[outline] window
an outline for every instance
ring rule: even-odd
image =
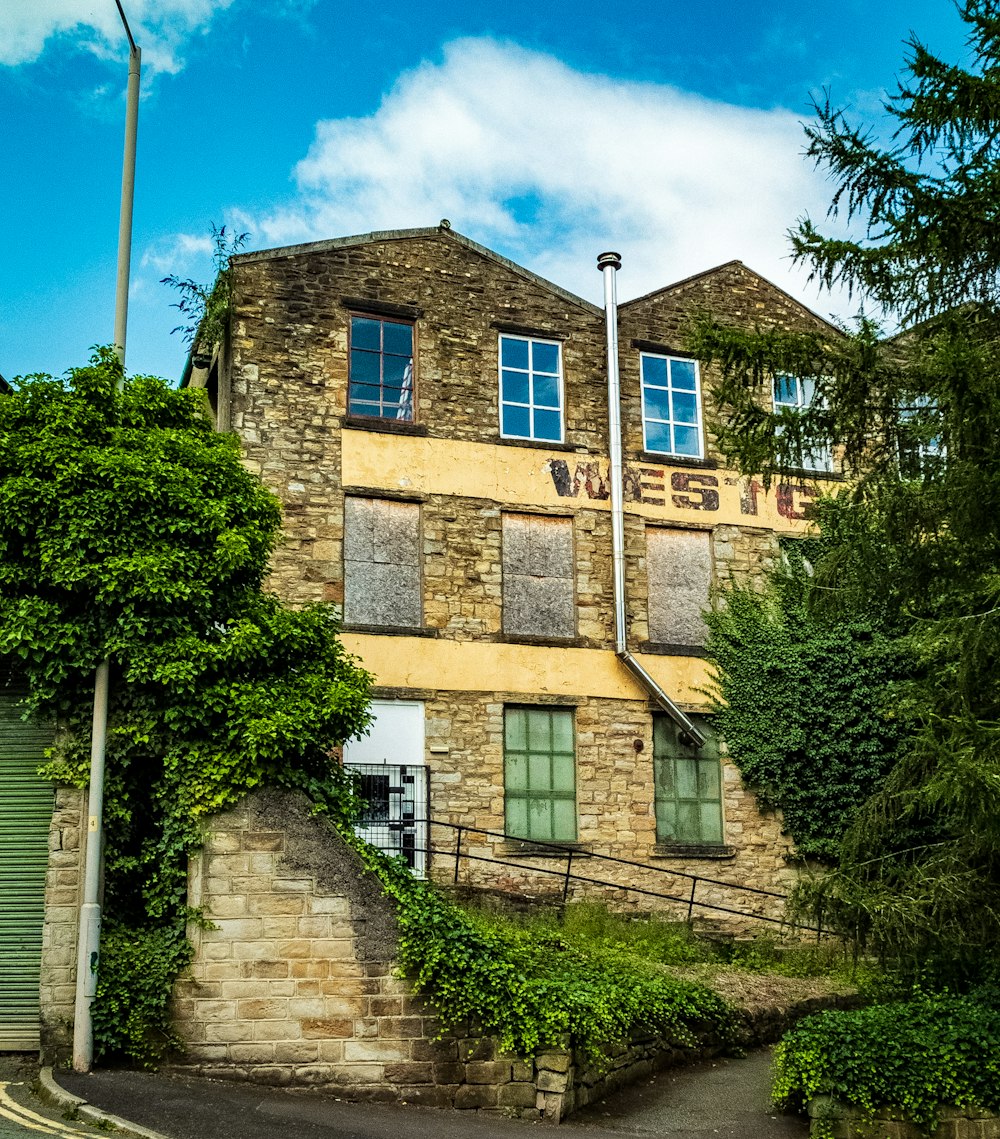
[[[695,718],[698,726],[709,738],[702,749],[694,749],[683,742],[681,729],[669,716],[654,716],[654,769],[657,842],[673,845],[721,845],[723,841],[721,794],[721,768],[717,740],[701,718]]]
[[[574,730],[573,711],[569,709],[508,707],[505,711],[504,776],[505,784],[505,829],[508,834],[520,838],[547,841],[573,841],[576,837]]]
[[[642,353],[640,357],[641,372],[644,444],[646,451],[694,458],[703,458],[698,366],[697,361]]]
[[[801,378],[785,375],[775,377],[773,389],[774,410],[776,414],[787,412],[799,414],[814,406],[815,398],[815,380],[811,378]],[[804,470],[830,472],[833,468],[832,450],[828,443],[812,439],[809,446],[803,441],[798,457]],[[782,429],[780,423],[777,428],[779,434]]]
[[[940,415],[938,406],[929,395],[917,394],[909,397],[899,411],[899,431],[898,438],[900,475],[907,479],[919,479],[938,470],[945,454],[943,440],[939,433]]]
[[[561,347],[560,343],[519,336],[500,335],[500,431],[502,437],[555,442],[563,442]]]
[[[345,578],[344,621],[349,624],[407,628],[420,626],[422,621],[420,557],[419,508],[418,504],[378,499],[347,497],[345,501],[344,536],[344,560]]]
[[[412,422],[414,417],[413,348],[413,325],[406,322],[363,316],[352,316],[350,326],[349,415]]]
[[[697,647],[705,643],[707,630],[702,613],[708,607],[712,576],[711,534],[707,531],[688,530],[648,527],[646,532],[647,546],[648,622],[650,641],[656,644]]]
[[[573,543],[573,523],[571,518],[516,514],[504,514],[502,521],[502,625],[505,633],[550,638],[573,638],[576,632]]]

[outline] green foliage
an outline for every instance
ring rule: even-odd
[[[427,992],[446,1027],[471,1021],[478,1030],[498,1036],[502,1048],[527,1057],[542,1047],[569,1043],[595,1056],[604,1044],[623,1040],[634,1025],[642,1024],[681,1045],[693,1045],[707,1031],[725,1038],[731,1033],[732,1017],[725,1002],[705,987],[670,977],[638,953],[608,942],[597,949],[554,928],[525,925],[466,912],[442,896],[432,885],[415,880],[405,867],[356,841],[364,859],[396,903],[400,930],[399,959],[419,990]]]
[[[896,699],[886,698],[913,665],[902,643],[885,631],[886,622],[871,603],[855,612],[828,615],[814,598],[812,566],[807,556],[822,557],[824,539],[786,542],[782,566],[771,576],[764,592],[747,587],[727,591],[722,607],[705,615],[711,633],[706,648],[715,668],[715,720],[746,785],[769,807],[780,808],[799,855],[835,861],[842,836],[858,810],[894,767],[905,731]],[[827,503],[826,518],[836,518],[837,503]]]
[[[169,285],[180,294],[180,298],[174,305],[186,319],[186,323],[176,326],[172,331],[182,333],[184,340],[197,352],[210,353],[214,346],[222,342],[225,334],[231,296],[231,277],[230,258],[241,251],[249,237],[249,233],[227,233],[226,226],[217,227],[213,223],[211,230],[213,249],[213,262],[216,273],[214,281],[211,285],[200,284],[191,279],[182,279],[173,274],[161,279],[161,284]]]
[[[852,1011],[827,1011],[805,1019],[786,1035],[774,1054],[773,1099],[778,1106],[800,1111],[813,1096],[829,1095],[861,1109],[870,1116],[881,1107],[899,1108],[928,1135],[934,1132],[939,1104],[1000,1110],[1000,1010],[988,1003],[946,995],[926,995]]]
[[[192,950],[181,927],[136,928],[109,923],[102,932],[100,972],[93,1012],[94,1045],[96,1054],[118,1054],[145,1067],[152,1067],[179,1043],[170,1026],[168,1004],[174,979],[190,961]]]
[[[818,124],[808,130],[810,154],[836,183],[832,212],[842,211],[865,235],[859,240],[828,239],[807,218],[793,234],[794,253],[822,283],[847,285],[875,310],[910,326],[886,343],[873,322],[862,320],[856,334],[799,336],[700,324],[693,350],[723,365],[716,405],[733,420],[723,444],[743,469],[775,474],[794,465],[795,438],[824,437],[840,448],[852,485],[845,536],[816,563],[814,590],[826,596],[825,612],[851,622],[862,598],[893,613],[915,663],[914,678],[899,698],[913,728],[890,775],[860,810],[843,838],[838,869],[800,892],[800,903],[913,975],[928,970],[953,984],[968,984],[994,958],[1000,937],[1000,448],[1000,243],[995,220],[1000,209],[1000,137],[995,128],[1000,78],[1000,23],[992,0],[965,0],[960,10],[969,30],[970,68],[949,65],[913,41],[903,81],[888,107],[899,127],[888,147],[828,105],[818,108]],[[798,421],[780,423],[763,405],[770,381],[789,367],[816,380],[817,402]]]
[[[111,689],[107,743],[105,909],[108,918],[95,1017],[103,1018],[99,1047],[139,1056],[139,1039],[167,1039],[164,1006],[147,995],[159,985],[162,1000],[183,957],[187,857],[200,843],[201,821],[262,784],[298,788],[335,817],[347,817],[355,805],[354,788],[331,757],[334,747],[366,727],[370,678],[343,652],[330,611],[319,605],[292,611],[261,589],[280,516],[277,501],[241,466],[234,440],[213,430],[198,393],[172,390],[151,377],[125,380],[113,354],[100,350],[89,367],[73,370],[65,381],[39,376],[21,380],[14,393],[0,397],[0,656],[9,659],[29,682],[29,712],[59,725],[47,770],[50,776],[82,787],[88,780],[94,668],[104,658],[110,661]],[[163,970],[148,969],[150,984],[126,946],[130,938],[147,958],[162,950]],[[135,1010],[116,1037],[117,1018],[101,1006],[118,1000]]]

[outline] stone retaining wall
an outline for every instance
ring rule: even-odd
[[[191,864],[190,903],[202,907],[213,928],[191,927],[195,955],[189,974],[175,986],[174,1021],[185,1048],[175,1067],[219,1078],[313,1087],[358,1100],[396,1101],[495,1112],[557,1122],[575,1109],[661,1068],[718,1053],[722,1044],[706,1038],[696,1049],[638,1033],[593,1064],[564,1049],[550,1049],[528,1060],[499,1052],[495,1041],[462,1031],[441,1036],[439,1020],[394,967],[398,931],[393,906],[357,857],[324,821],[311,816],[304,796],[268,791],[249,796],[239,807],[212,820],[203,848]],[[749,1018],[743,1030],[747,1044],[776,1039],[794,1017],[817,1010],[818,1002],[806,1002],[782,1017],[766,1014]]]
[[[811,1135],[825,1139],[926,1139],[926,1133],[904,1116],[898,1108],[880,1108],[872,1118],[859,1109],[828,1096],[813,1097],[808,1106]],[[938,1110],[938,1124],[930,1139],[1000,1139],[1000,1116],[974,1108],[960,1108],[942,1104]]]

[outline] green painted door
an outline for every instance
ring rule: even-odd
[[[53,806],[53,785],[37,777],[44,750],[51,741],[51,731],[22,721],[17,706],[20,693],[8,687],[0,687],[0,1050],[30,1050],[38,1047],[39,1013],[39,983],[49,827]]]

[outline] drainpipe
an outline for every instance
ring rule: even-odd
[[[614,605],[615,617],[615,653],[625,667],[678,726],[694,747],[703,747],[707,738],[672,700],[627,648],[624,544],[623,474],[620,383],[618,353],[616,274],[621,265],[620,254],[606,251],[597,257],[597,267],[603,272],[607,341],[608,402]]]

